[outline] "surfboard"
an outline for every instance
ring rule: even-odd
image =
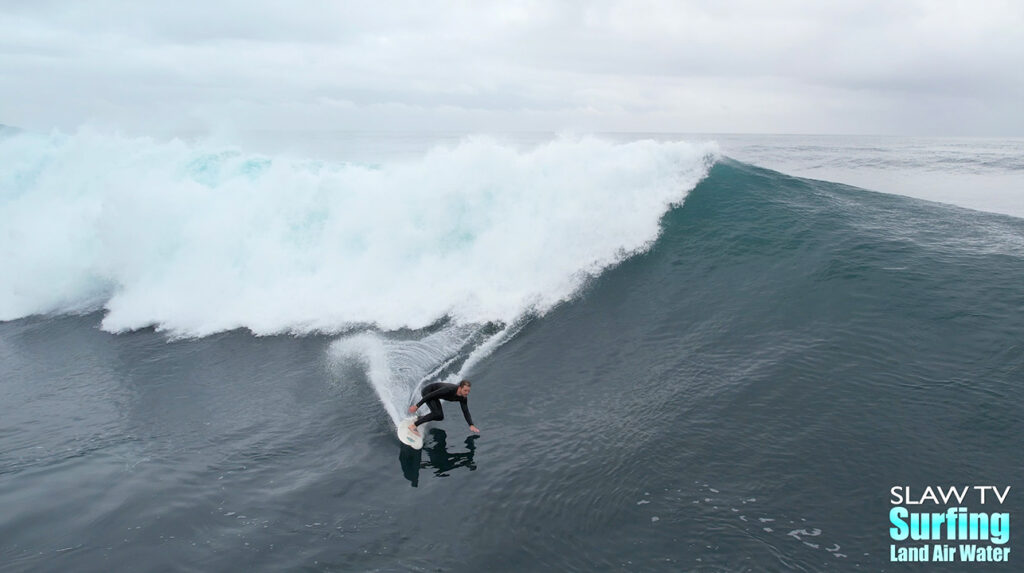
[[[397,436],[402,443],[411,447],[417,450],[421,449],[423,445],[422,433],[423,429],[420,427],[420,435],[418,436],[414,434],[409,430],[409,426],[416,420],[417,416],[411,416],[401,420],[398,424],[397,429]]]

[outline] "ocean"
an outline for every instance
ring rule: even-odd
[[[1022,140],[817,136],[278,133],[154,139],[83,130],[69,134],[5,133],[0,143],[0,571],[1012,571],[1014,563],[892,563],[889,514],[893,486],[1024,486],[1024,144]],[[428,424],[422,452],[398,444],[394,426],[425,383],[472,379],[470,409],[481,434],[470,433],[456,404],[446,403],[444,421]],[[1003,504],[972,507],[1022,516],[1022,497],[1012,488]],[[1007,547],[1022,548],[1020,530],[1012,530]]]

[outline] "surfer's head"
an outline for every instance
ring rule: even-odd
[[[470,393],[471,386],[471,382],[468,380],[462,380],[459,384],[457,390],[457,395],[464,397]]]

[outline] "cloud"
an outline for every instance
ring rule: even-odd
[[[1023,6],[1008,2],[943,3],[925,2],[692,2],[658,1],[577,3],[511,2],[492,3],[246,2],[110,3],[13,3],[0,8],[0,122],[37,129],[70,128],[88,122],[134,132],[230,125],[242,129],[411,129],[489,131],[532,129],[746,132],[825,132],[1019,134],[1024,130],[1024,112],[1018,109],[1024,90]]]

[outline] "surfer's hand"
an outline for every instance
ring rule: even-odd
[[[472,431],[476,433],[480,433],[480,430],[474,425],[472,425],[468,428]]]
[[[416,405],[412,405],[408,408],[408,412],[411,414],[416,412],[418,408],[417,407]]]

